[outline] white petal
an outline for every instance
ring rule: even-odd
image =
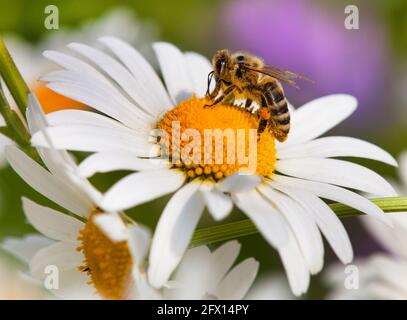
[[[184,182],[185,176],[172,170],[164,169],[163,170],[145,171],[131,174],[120,180],[107,191],[103,200],[101,206],[108,211],[112,211],[126,209],[157,198],[169,193],[173,192],[179,188]]]
[[[213,264],[210,272],[211,276],[210,282],[208,285],[208,293],[212,294],[220,282],[231,268],[236,260],[239,254],[241,247],[240,243],[235,240],[226,243],[221,246],[212,252]]]
[[[285,185],[294,187],[306,190],[320,197],[342,203],[356,209],[369,215],[375,216],[381,220],[381,221],[391,225],[391,221],[389,219],[380,208],[367,199],[358,194],[343,188],[328,184],[288,177],[275,174],[272,179]]]
[[[88,285],[89,278],[86,272],[80,272],[78,268],[79,266],[83,265],[83,255],[76,250],[79,244],[77,243],[58,242],[50,246],[39,251],[33,258],[30,263],[30,270],[35,279],[42,281],[46,281],[46,277],[50,275],[50,272],[57,276],[58,282],[53,284],[58,284],[57,288],[50,290],[58,297],[69,299],[95,299],[99,297],[96,294],[93,286]],[[57,275],[54,271],[57,270]]]
[[[205,200],[206,205],[209,211],[215,220],[221,220],[228,216],[231,211],[233,207],[233,203],[230,196],[224,194],[224,193],[217,190],[212,190],[208,191],[202,191],[202,194]]]
[[[336,254],[342,262],[342,263],[347,264],[351,262],[353,258],[353,252],[351,243],[348,235],[341,221],[340,220],[328,205],[312,193],[308,191],[286,186],[282,183],[272,182],[271,185],[275,188],[280,190],[287,194],[304,206],[306,208],[308,208],[307,213],[311,214],[329,243]]]
[[[399,158],[400,158],[400,167],[399,171],[400,173],[400,177],[403,183],[405,188],[407,188],[407,151],[406,151],[402,153]]]
[[[234,193],[243,192],[247,191],[252,190],[261,182],[261,177],[254,175],[238,174],[238,173],[229,176],[222,180],[218,185],[218,189],[224,192]]]
[[[407,225],[407,212],[395,212],[389,214],[389,217],[393,223],[393,227],[392,228],[387,225],[383,224],[372,217],[361,217],[360,219],[362,223],[381,245],[390,252],[397,256],[403,257],[407,258],[407,242],[405,241],[406,237]]]
[[[79,59],[69,55],[60,52],[49,50],[47,50],[42,53],[45,57],[59,65],[68,70],[76,71],[76,72],[84,74],[84,72],[88,76],[96,79],[111,87],[113,87],[111,83],[96,69],[87,63]]]
[[[58,178],[52,175],[42,167],[26,155],[22,151],[15,147],[9,146],[6,151],[8,160],[11,165],[21,178],[34,189],[56,203],[76,214],[86,216],[94,209],[94,204],[88,199],[79,195],[80,191],[73,190],[70,185]]]
[[[374,299],[391,300],[405,300],[405,288],[400,288],[390,283],[372,283],[367,286],[368,293],[369,291],[369,296],[372,296],[376,298]]]
[[[292,176],[302,178],[309,180],[323,182],[342,186],[362,191],[380,196],[395,196],[397,195],[392,186],[382,177],[373,171],[365,167],[346,161],[334,159],[302,158],[304,159],[294,159],[278,160],[276,167],[277,171]]]
[[[87,125],[104,127],[111,128],[119,128],[124,129],[124,127],[121,123],[106,116],[93,112],[81,110],[67,109],[53,112],[46,115],[47,120],[50,126],[70,125],[74,124],[81,125]]]
[[[269,203],[261,197],[257,191],[253,190],[247,192],[234,194],[233,197],[236,205],[249,217],[256,226],[260,232],[271,245],[277,248],[284,244],[288,240],[288,235],[287,231],[288,227],[286,222],[279,211],[278,211]]]
[[[301,250],[311,274],[317,274],[322,269],[323,265],[324,250],[321,235],[313,219],[312,219],[307,215],[306,210],[292,199],[279,191],[276,191],[266,186],[260,186],[258,189],[280,210],[290,226]]]
[[[243,298],[246,294],[250,288],[254,281],[258,271],[259,264],[256,260],[252,258],[248,258],[233,268],[226,276],[215,290],[214,295],[219,299],[235,300],[239,300]]]
[[[28,125],[31,135],[38,131],[43,129],[47,127],[48,125],[46,120],[45,115],[40,104],[38,100],[34,94],[30,93],[28,96],[28,106],[26,110],[27,125]]]
[[[137,134],[128,130],[99,127],[100,126],[76,125],[63,125],[56,127],[49,127],[46,131],[51,137],[54,144],[55,148],[80,151],[93,152],[103,151],[120,150],[135,152],[141,156],[149,156],[150,152],[155,154],[155,146],[148,143],[147,138],[142,135]],[[47,147],[47,142],[42,132],[37,132],[32,138],[32,143],[36,146]]]
[[[47,266],[56,266],[59,272],[66,270],[70,270],[76,268],[77,272],[80,273],[78,267],[82,265],[84,257],[81,253],[76,250],[80,243],[64,242],[57,242],[37,252],[33,258],[30,262],[30,270],[33,276],[37,279],[42,280],[46,278],[47,274],[45,271]]]
[[[105,85],[84,77],[80,78],[80,74],[69,74],[69,71],[58,71],[54,74],[58,73],[61,75],[68,76],[73,80],[67,79],[55,80],[45,86],[61,95],[62,95],[89,106],[101,112],[106,114],[119,121],[131,128],[142,128],[150,125],[151,119],[140,113],[139,109],[131,103],[117,91]],[[45,78],[42,80],[53,80]]]
[[[118,242],[127,241],[129,237],[128,231],[124,223],[119,214],[115,213],[105,213],[96,215],[92,218],[95,225],[109,238],[114,242]]]
[[[150,246],[151,238],[151,233],[149,229],[143,226],[139,225],[131,225],[128,227],[129,239],[129,244],[130,248],[134,261],[134,263],[138,266],[142,265],[147,254]]]
[[[157,56],[167,89],[174,103],[177,104],[191,97],[194,89],[192,81],[189,75],[187,62],[183,53],[177,48],[171,44],[163,42],[158,42],[153,44],[153,48]]]
[[[261,276],[257,278],[254,284],[244,299],[248,300],[293,300],[294,298],[291,292],[286,278],[282,274],[278,273],[268,273],[268,274]]]
[[[152,285],[157,288],[166,283],[170,275],[181,259],[191,239],[203,211],[204,207],[204,202],[199,191],[199,183],[188,183],[175,194],[168,203],[162,214],[155,230],[150,253],[150,266],[148,272],[149,280]]]
[[[146,59],[136,50],[131,46],[125,42],[117,38],[109,37],[104,37],[99,40],[102,42],[112,50],[132,74],[137,84],[137,89],[140,93],[140,94],[146,102],[147,106],[151,109],[152,113],[157,115],[161,112],[171,107],[172,103],[160,79]]]
[[[99,50],[80,43],[70,43],[68,47],[79,53],[94,63],[114,80],[133,100],[139,106],[147,113],[153,116],[157,116],[149,108],[149,100],[143,95],[144,91],[137,90],[140,86],[140,81],[133,77],[127,69],[116,60]]]
[[[73,158],[64,150],[55,150],[52,144],[52,148],[37,148],[44,163],[53,176],[61,181],[66,185],[75,193],[78,200],[84,203],[88,203],[88,207],[94,207],[98,205],[101,199],[102,195],[88,180],[80,176],[78,168]],[[88,216],[91,212],[89,211],[82,215]],[[42,131],[42,133],[46,135],[46,132]]]
[[[56,296],[63,299],[72,300],[99,300],[100,298],[97,293],[93,285],[89,283],[90,279],[86,272],[78,272],[78,267],[59,271],[59,279],[58,288],[51,290]]]
[[[80,230],[84,228],[84,223],[68,215],[44,206],[39,205],[29,199],[22,197],[24,212],[28,220],[36,229],[49,238],[56,240],[76,242]]]
[[[280,159],[301,158],[349,157],[357,157],[375,160],[383,162],[393,166],[397,166],[396,160],[387,152],[375,145],[359,139],[348,137],[325,137],[296,145],[292,145],[285,148],[285,144],[281,144],[276,156]]]
[[[7,164],[7,158],[6,160],[5,150],[6,146],[10,145],[14,145],[14,142],[9,138],[3,135],[0,135],[0,168],[4,168]]]
[[[88,157],[80,164],[79,169],[81,176],[88,177],[92,176],[97,173],[104,173],[119,170],[144,171],[157,169],[166,167],[167,165],[163,163],[158,163],[159,160],[153,159],[146,159],[138,158],[136,153],[127,151],[104,151],[102,152],[94,153]]]
[[[342,94],[335,94],[313,100],[299,108],[292,114],[291,125],[292,129],[288,136],[288,138],[284,143],[286,146],[311,140],[323,134],[344,120],[355,111],[357,105],[357,101],[353,96]]]
[[[185,55],[189,71],[189,74],[193,84],[194,92],[197,96],[197,97],[201,98],[205,96],[207,88],[207,80],[209,72],[212,70],[212,66],[207,58],[199,54],[192,52],[186,52]]]
[[[2,250],[3,249],[22,261],[28,264],[29,262],[38,251],[54,243],[54,241],[47,238],[43,236],[36,234],[29,234],[21,238],[11,237],[7,237],[1,245]]]
[[[173,286],[164,289],[164,293],[165,299],[170,299],[181,300],[185,299],[194,300],[201,299],[206,295],[209,281],[212,275],[210,273],[213,260],[210,250],[205,246],[200,246],[187,251],[183,257],[174,275],[171,279]]]
[[[298,244],[293,236],[290,230],[289,238],[285,245],[278,250],[285,270],[287,274],[288,279],[292,292],[293,290],[294,295],[299,296],[306,292],[309,286],[310,278],[309,272],[303,257],[298,246]]]
[[[134,299],[139,300],[159,300],[163,299],[163,296],[161,290],[158,290],[152,287],[148,281],[147,276],[144,272],[140,272],[137,267],[133,269],[134,286],[134,290],[133,295]]]

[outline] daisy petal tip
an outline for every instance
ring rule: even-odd
[[[127,241],[128,237],[127,229],[119,216],[115,214],[109,214],[101,214],[97,215],[93,218],[96,225],[103,231],[105,235],[113,241],[116,242]]]
[[[358,101],[356,97],[353,96],[348,94],[343,93],[341,94],[336,94],[332,96],[336,97],[334,98],[341,99],[343,103],[343,105],[347,105],[349,108],[350,109],[356,109],[358,105]]]
[[[252,271],[254,274],[258,274],[257,273],[259,269],[260,265],[259,261],[258,261],[254,258],[249,258],[245,261],[247,261],[248,266]]]
[[[349,255],[342,258],[341,261],[344,265],[348,265],[348,264],[352,263],[352,262],[354,258],[354,256],[353,251],[349,253]]]
[[[322,263],[317,263],[319,264],[312,265],[309,267],[309,271],[311,275],[316,275],[321,272],[321,271],[323,267],[323,260]]]
[[[99,204],[100,208],[105,211],[107,212],[118,211],[127,209],[128,208],[123,208],[119,206],[113,204],[110,197],[106,194],[102,199]]]
[[[53,50],[45,50],[42,52],[42,56],[43,56],[48,59],[50,59],[50,56],[51,58],[54,52]]]
[[[343,110],[347,110],[347,116],[351,115],[357,108],[358,104],[358,102],[357,98],[351,95],[343,93],[337,93],[339,94],[334,94],[323,97],[322,99],[324,98],[331,101],[333,103],[338,107]]]
[[[225,245],[229,246],[229,248],[235,248],[236,251],[240,252],[242,244],[241,246],[241,244],[238,240],[234,239],[229,241],[224,244]]]
[[[31,142],[31,145],[38,147],[46,147],[47,145],[45,141],[43,133],[40,131],[32,135],[30,142]]]
[[[97,172],[94,167],[88,165],[88,162],[85,160],[78,165],[78,171],[79,176],[86,178],[89,178],[96,174]]]
[[[156,268],[153,263],[153,265],[150,266],[147,273],[148,273],[148,276],[149,282],[153,288],[159,289],[160,288],[164,287],[167,281],[162,278],[164,278],[161,273],[160,273],[155,270]]]
[[[114,42],[126,42],[121,39],[117,37],[113,36],[102,36],[97,38],[98,41],[104,44],[108,44]]]

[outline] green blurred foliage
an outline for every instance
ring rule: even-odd
[[[151,20],[158,24],[161,31],[162,38],[177,43],[182,49],[195,50],[208,53],[213,53],[208,45],[216,30],[215,27],[219,2],[215,0],[196,0],[192,1],[178,0],[165,1],[159,0],[100,0],[96,1],[88,0],[57,0],[53,1],[45,0],[0,0],[0,8],[2,8],[0,15],[0,32],[14,32],[19,34],[29,41],[39,40],[44,32],[53,32],[45,29],[43,21],[45,17],[44,8],[51,3],[59,8],[60,28],[74,27],[79,25],[88,19],[95,19],[111,8],[118,7],[124,7],[133,12],[142,19]]]

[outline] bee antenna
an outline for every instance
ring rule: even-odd
[[[209,93],[210,85],[211,83],[214,75],[214,71],[212,71],[208,73],[208,77],[207,86],[206,96],[208,96],[211,94]]]

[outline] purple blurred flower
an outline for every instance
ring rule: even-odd
[[[223,21],[227,44],[233,49],[243,49],[263,57],[267,63],[295,72],[302,74],[314,80],[316,84],[300,83],[301,91],[286,88],[289,99],[298,104],[326,94],[339,93],[348,93],[358,97],[359,105],[355,120],[359,120],[358,125],[376,120],[383,115],[386,108],[386,90],[389,65],[386,47],[386,40],[380,29],[378,22],[369,18],[367,9],[360,8],[360,15],[359,30],[347,30],[344,26],[344,7],[330,8],[310,1],[292,0],[288,1],[272,0],[267,1],[257,0],[234,0],[226,3],[223,13]],[[364,120],[361,124],[361,116]]]

